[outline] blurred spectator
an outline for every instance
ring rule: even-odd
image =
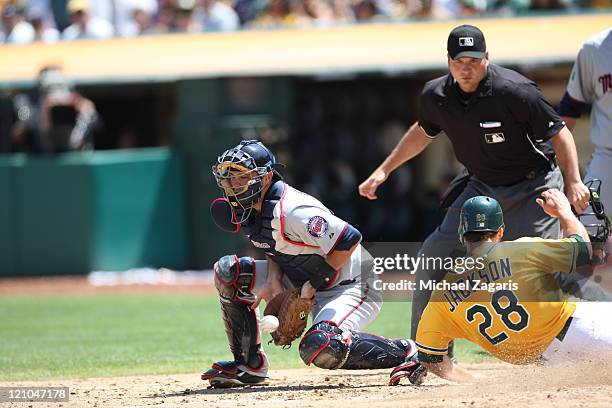
[[[266,5],[267,0],[234,0],[233,8],[237,13],[239,17],[241,25],[244,26],[248,22],[253,20],[262,12]]]
[[[36,17],[31,19],[31,23],[34,29],[35,33],[35,41],[39,41],[47,43],[57,42],[60,38],[60,34],[58,30],[51,26],[41,17]]]
[[[306,22],[310,23],[316,26],[325,26],[334,24],[335,20],[333,10],[330,4],[327,0],[304,0],[301,2],[305,14],[307,15],[308,19]]]
[[[355,17],[358,22],[365,22],[375,20],[380,20],[385,19],[381,12],[376,1],[374,0],[360,0],[355,7]]]
[[[193,18],[193,12],[195,5],[195,0],[182,0],[184,1],[179,1],[177,6],[174,10],[174,19],[171,31],[176,32],[195,32],[200,31],[200,26]]]
[[[89,39],[107,39],[112,37],[114,33],[114,28],[109,22],[98,17],[92,16],[90,12],[90,4],[88,0],[69,0],[67,7],[73,25],[68,26],[62,33],[62,39],[66,40]]]
[[[182,0],[178,1],[172,0],[159,0],[158,5],[158,12],[154,19],[153,27],[147,32],[154,33],[181,32],[197,32],[201,30],[200,24],[194,19],[193,14],[195,6],[195,0]]]
[[[487,11],[502,16],[510,16],[514,14],[518,14],[526,12],[530,6],[532,0],[489,0],[487,8]]]
[[[483,13],[487,6],[487,0],[433,0],[432,11],[432,16],[436,18],[450,18],[474,16]]]
[[[23,4],[26,11],[26,17],[31,24],[33,19],[41,19],[45,22],[47,27],[57,28],[56,23],[51,5],[54,0],[25,0],[20,3]]]
[[[287,0],[269,0],[266,6],[260,14],[252,21],[248,25],[255,28],[285,28],[294,27],[304,24],[306,18],[300,3]]]
[[[302,2],[304,10],[311,24],[317,26],[325,26],[355,22],[355,17],[350,0],[303,0]]]
[[[123,36],[131,36],[136,35],[137,31],[135,22],[133,16],[135,10],[141,10],[150,15],[155,14],[158,8],[158,2],[155,0],[91,0],[90,15],[109,22],[114,26],[116,35]]]
[[[566,8],[569,2],[570,1],[558,0],[531,0],[530,2],[531,4],[529,8],[531,10],[556,10]]]
[[[354,13],[352,9],[350,0],[331,0],[331,5],[334,21],[337,23],[349,23],[354,22],[355,18]]]
[[[68,81],[58,67],[46,67],[39,73],[37,95],[34,99],[25,94],[18,94],[13,99],[16,121],[13,125],[10,132],[15,151],[39,153],[55,153],[76,150],[89,150],[93,148],[93,134],[98,123],[98,115],[93,102],[73,90]]]
[[[25,21],[25,10],[23,7],[12,4],[6,4],[2,10],[2,26],[3,30],[2,37],[4,43],[9,44],[25,44],[33,42],[35,37],[35,31],[31,24]]]
[[[240,20],[237,13],[234,9],[224,2],[219,0],[200,0],[198,5],[194,11],[193,15],[195,20],[198,21],[203,31],[214,32],[221,32],[234,31],[240,29]]]
[[[142,35],[151,32],[153,29],[152,17],[150,13],[142,9],[137,8],[132,11],[132,16],[133,20],[131,24],[125,31],[127,36],[133,36]]]
[[[54,42],[58,37],[57,28],[66,27],[59,38],[68,40],[81,39],[106,39],[114,35],[130,37],[152,33],[185,32],[227,32],[247,28],[296,28],[312,26],[328,26],[358,22],[399,21],[416,18],[448,19],[486,15],[509,16],[542,10],[572,10],[599,7],[610,7],[610,0],[0,0],[0,43],[15,44],[25,44],[33,41]],[[70,23],[65,19],[68,12]]]
[[[392,3],[389,11],[392,19],[397,20],[403,20],[412,17],[426,17],[432,15],[433,4],[434,0],[399,0]]]
[[[173,27],[175,15],[175,4],[170,4],[170,2],[166,2],[160,1],[158,11],[153,20],[154,22],[152,28],[148,31],[155,33],[162,33],[171,31]]]

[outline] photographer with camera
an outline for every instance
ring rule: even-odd
[[[93,135],[99,122],[99,117],[93,102],[74,90],[59,67],[44,67],[38,77],[37,95],[34,103],[28,95],[22,93],[17,95],[13,98],[13,104],[16,120],[11,129],[10,134],[14,151],[38,153],[57,153],[69,151],[92,150],[94,145]]]

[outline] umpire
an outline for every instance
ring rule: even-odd
[[[443,223],[425,240],[420,254],[430,257],[443,257],[462,253],[456,236],[461,206],[469,198],[481,195],[493,197],[502,205],[507,227],[505,235],[509,241],[524,236],[537,236],[545,238],[557,238],[560,234],[559,222],[545,213],[534,201],[542,192],[552,188],[564,190],[570,202],[578,212],[582,212],[589,204],[589,191],[581,180],[573,136],[537,87],[534,82],[514,71],[490,63],[483,32],[475,26],[463,25],[451,30],[447,44],[449,74],[428,82],[421,93],[418,121],[411,126],[395,148],[384,161],[359,187],[359,194],[372,200],[376,198],[375,191],[396,168],[419,154],[437,138],[444,134],[450,138],[457,158],[465,167],[465,171],[454,179],[442,200],[442,208],[447,210]],[[420,318],[432,292],[418,289],[413,297],[411,330],[414,339]],[[446,272],[418,269],[416,273],[416,282],[428,279],[441,280]]]

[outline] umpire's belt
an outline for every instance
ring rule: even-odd
[[[546,173],[550,171],[550,170],[549,166],[545,168],[541,168],[532,170],[527,173],[524,178],[527,180],[532,180],[541,175]]]
[[[559,341],[563,341],[571,325],[573,319],[574,318],[570,316],[567,320],[564,326],[557,335],[556,337]]]
[[[505,187],[512,186],[524,181],[528,180],[532,180],[540,176],[549,172],[555,169],[552,169],[548,166],[547,165],[544,167],[533,169],[528,172],[522,177],[519,179],[506,184],[500,184],[499,186]]]

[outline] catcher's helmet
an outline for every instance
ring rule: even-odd
[[[458,230],[459,240],[463,243],[464,234],[471,232],[497,232],[499,228],[504,226],[502,209],[498,202],[494,199],[486,196],[477,196],[467,200],[463,205],[461,210],[459,226]]]
[[[263,177],[270,172],[274,172],[276,165],[276,160],[272,152],[262,143],[256,140],[246,140],[221,154],[212,169],[213,173],[218,185],[222,189],[225,196],[228,200],[235,215],[233,222],[240,224],[249,219],[253,206],[260,202],[263,186]]]

